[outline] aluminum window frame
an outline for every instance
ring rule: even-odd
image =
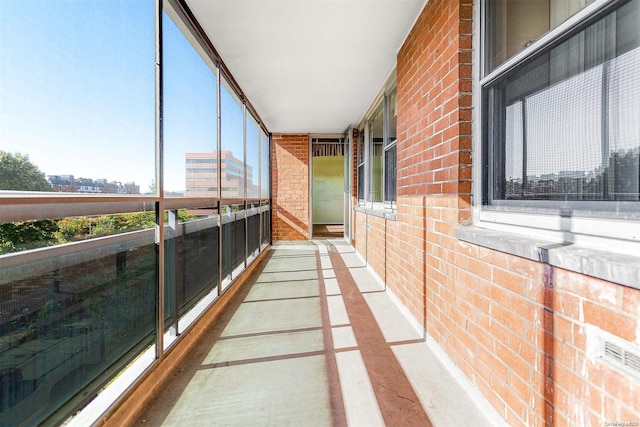
[[[123,369],[117,378],[105,370],[87,387],[81,387],[79,391],[88,390],[89,394],[78,398],[90,408],[76,415],[86,424],[93,424],[106,414],[111,404],[122,396],[119,392],[137,383],[173,349],[180,337],[171,331],[172,323],[165,321],[165,256],[170,225],[164,222],[164,214],[184,208],[208,208],[217,213],[206,221],[217,225],[221,233],[223,223],[231,220],[232,214],[222,214],[222,208],[233,204],[244,205],[244,210],[233,213],[234,220],[244,220],[246,229],[247,218],[256,215],[261,216],[260,233],[258,252],[263,252],[271,239],[269,226],[272,210],[270,187],[267,194],[252,198],[246,198],[194,197],[176,197],[165,194],[163,171],[163,74],[162,32],[163,12],[171,19],[209,66],[214,65],[217,82],[217,93],[212,102],[218,102],[217,118],[218,153],[220,141],[220,92],[221,76],[225,77],[235,93],[243,94],[183,0],[154,0],[155,38],[155,81],[154,133],[155,189],[154,194],[106,194],[22,191],[0,191],[0,222],[17,222],[78,216],[104,215],[146,211],[155,213],[156,227],[127,233],[111,235],[79,242],[18,252],[3,256],[4,267],[19,263],[25,264],[59,255],[73,254],[79,248],[100,248],[106,241],[125,245],[132,235],[142,235],[157,247],[156,286],[156,304],[154,340],[150,348],[139,353],[130,368]],[[216,287],[181,318],[180,333],[189,330],[197,319],[215,302],[222,292],[223,281],[219,277]],[[271,181],[271,137],[263,122],[242,94],[243,127],[248,113],[258,121],[259,135],[266,137],[267,180]],[[79,406],[76,401],[68,400],[46,422],[74,414]],[[233,278],[257,258],[257,254],[247,254],[245,233],[244,263],[234,271]],[[191,222],[182,224],[182,232],[199,229],[200,224]],[[116,391],[94,394],[104,385],[113,382]],[[218,266],[222,266],[222,251],[219,250]],[[218,182],[221,162],[217,156]],[[175,215],[172,224],[175,231]]]
[[[389,130],[389,117],[388,98],[390,93],[397,89],[397,70],[394,68],[357,127],[359,134],[359,139],[363,134],[362,155],[360,152],[360,147],[358,144],[358,154],[356,171],[359,186],[361,178],[364,179],[364,198],[360,198],[359,193],[357,196],[359,206],[384,211],[395,211],[397,204],[397,188],[396,191],[396,199],[392,200],[385,200],[385,173],[386,169],[385,160],[385,155],[386,151],[397,146],[397,123],[396,126],[396,138],[393,142],[388,142]],[[382,180],[380,201],[376,201],[372,200],[371,191],[373,184],[373,142],[371,138],[371,123],[374,116],[382,110],[382,120],[383,130],[382,135],[381,174]],[[365,172],[361,175],[359,172],[361,166]],[[397,165],[396,167],[396,180],[397,178]]]
[[[397,122],[397,78],[394,78],[388,85],[384,95],[383,104],[383,133],[384,143],[383,141],[382,170],[383,179],[382,186],[382,201],[384,206],[395,210],[397,205]],[[388,168],[386,160],[386,153],[392,149],[396,149],[396,162],[395,169],[396,187],[393,198],[387,200],[387,184],[386,175]],[[391,94],[395,91],[396,95],[396,136],[394,140],[390,142],[390,121],[391,113],[390,102]]]
[[[601,202],[583,202],[578,216],[571,216],[570,206],[564,208],[560,203],[548,204],[532,201],[524,202],[531,208],[523,209],[522,205],[516,208],[504,203],[488,206],[485,202],[488,195],[487,188],[490,178],[487,172],[489,168],[488,139],[483,126],[485,115],[490,113],[488,104],[484,100],[483,91],[504,76],[534,56],[545,51],[562,42],[611,11],[624,4],[626,0],[596,0],[571,16],[565,21],[543,35],[529,46],[508,59],[489,73],[485,73],[485,53],[488,22],[484,18],[486,14],[486,0],[482,0],[474,5],[473,34],[473,44],[478,47],[473,51],[473,105],[474,117],[472,125],[473,145],[472,161],[475,166],[473,170],[472,210],[475,225],[483,228],[510,233],[522,234],[555,242],[565,242],[599,248],[618,253],[637,253],[640,249],[640,220],[628,215],[611,215],[611,211],[601,210],[589,210],[592,204]]]
[[[355,171],[357,180],[356,183],[356,198],[359,204],[364,204],[366,199],[366,194],[365,149],[365,132],[363,128],[358,129],[358,134],[356,142],[356,151],[357,155],[356,162],[356,167]],[[360,197],[360,192],[362,188],[362,197]]]

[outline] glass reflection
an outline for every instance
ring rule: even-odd
[[[151,192],[155,175],[155,36],[154,1],[100,2],[82,0],[70,2],[32,1],[3,1],[0,16],[0,51],[3,55],[0,85],[0,180],[8,185],[0,185],[0,189],[122,194],[137,194]],[[30,176],[15,167],[18,152],[36,169]],[[2,152],[11,154],[13,158],[9,160]],[[5,175],[11,175],[14,179],[7,181]]]
[[[227,198],[245,198],[244,137],[244,115],[242,103],[229,83],[224,79],[220,86],[221,106],[221,170],[222,174],[221,183],[221,196]]]
[[[269,170],[270,160],[270,150],[269,137],[265,132],[261,131],[260,134],[260,188],[261,186],[260,197],[263,198],[269,198],[270,194],[270,174]]]
[[[166,196],[217,197],[217,106],[216,97],[217,85],[214,65],[199,55],[197,51],[173,22],[165,13],[163,24],[163,43],[164,63],[163,90],[164,192]]]
[[[371,172],[371,184],[369,200],[375,202],[381,202],[383,198],[382,190],[383,186],[383,146],[384,142],[383,125],[383,109],[381,104],[379,108],[374,115],[370,124],[370,143],[372,163]]]
[[[233,271],[244,263],[246,250],[246,235],[243,205],[235,205],[225,206],[224,213],[221,218],[222,227],[222,278],[230,278]]]
[[[122,357],[152,342],[155,320],[156,292],[156,253],[153,230],[143,230],[99,240],[86,241],[42,250],[0,256],[3,267],[0,273],[0,412],[3,422],[9,425],[38,424],[73,397],[80,390],[107,370],[124,366]]]
[[[504,118],[504,123],[494,123],[497,129],[502,128],[502,142],[494,145],[494,159],[504,159],[494,178],[495,193],[493,198],[519,200],[640,201],[640,82],[637,78],[640,73],[640,32],[637,23],[640,18],[640,1],[636,0],[628,3],[564,42],[507,75],[493,90],[494,107]],[[582,46],[582,55],[566,56],[567,46]]]
[[[593,0],[537,0],[533,1],[513,0],[487,0],[485,8],[488,22],[485,39],[487,43],[486,56],[486,73],[490,72],[508,59],[529,46],[547,32],[556,27],[589,4]]]
[[[249,256],[258,254],[260,246],[260,232],[261,234],[260,223],[261,219],[260,214],[259,203],[254,203],[256,204],[251,204],[247,211],[247,253]]]
[[[259,177],[260,179],[260,135],[261,131],[256,120],[248,113],[246,123],[246,156],[247,164],[246,168],[247,194],[247,198],[256,198],[260,197]]]
[[[165,325],[169,326],[187,312],[199,301],[201,297],[212,291],[218,284],[218,246],[219,224],[218,217],[213,208],[189,209],[166,212],[167,222],[165,233]]]
[[[269,202],[262,202],[261,205],[261,214],[260,212],[261,218],[261,244],[263,245],[267,244],[271,241],[271,237],[270,233],[271,229],[271,219]]]

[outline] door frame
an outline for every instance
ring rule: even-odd
[[[344,230],[343,237],[349,242],[351,241],[352,203],[353,166],[353,150],[354,144],[353,131],[353,127],[349,127],[346,132],[344,140],[345,148],[345,165],[344,176],[345,180],[344,191],[344,213],[343,226]]]
[[[348,133],[330,133],[326,134],[309,134],[308,153],[309,164],[308,183],[309,194],[308,201],[308,222],[309,226],[308,235],[308,239],[312,241],[313,235],[313,157],[313,140],[319,138],[329,138],[342,139],[345,146],[345,151],[347,151],[347,138],[351,139]],[[346,221],[345,217],[346,207],[343,213],[343,227],[346,231],[345,221]],[[349,184],[349,177],[345,175],[345,186]],[[346,157],[346,155],[342,157]]]

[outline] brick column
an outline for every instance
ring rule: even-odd
[[[272,138],[273,162],[272,190],[273,198],[273,216],[272,233],[274,241],[293,240],[307,240],[309,235],[309,136],[305,134],[274,134]]]

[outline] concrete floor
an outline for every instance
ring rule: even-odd
[[[469,390],[469,384],[437,356],[437,351],[407,318],[349,245],[342,238],[309,242],[276,244],[217,324],[196,348],[189,361],[174,377],[169,388],[162,389],[135,424],[157,426],[417,426],[486,426],[499,424],[497,416]]]

